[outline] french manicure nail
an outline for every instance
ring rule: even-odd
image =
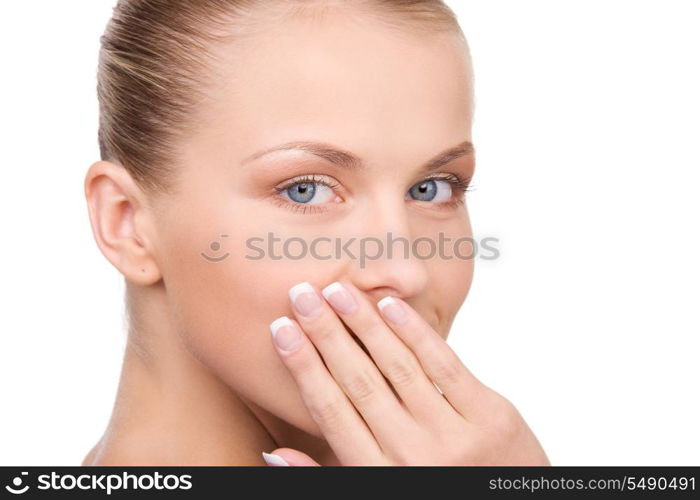
[[[320,312],[322,303],[320,298],[311,284],[307,282],[303,282],[291,287],[288,293],[291,301],[296,309],[302,316],[310,318],[314,317]]]
[[[334,308],[344,314],[349,314],[353,312],[357,309],[357,305],[353,296],[340,282],[334,282],[323,289],[322,292],[323,296],[329,301]]]
[[[402,324],[407,320],[407,316],[402,304],[401,304],[391,296],[387,296],[380,300],[377,305],[383,316],[387,318],[390,321],[398,325]]]
[[[300,344],[301,338],[300,333],[292,321],[287,316],[283,316],[273,321],[270,325],[271,334],[276,345],[281,349],[287,351],[292,350]]]
[[[274,454],[270,454],[262,452],[263,457],[268,466],[290,466],[281,456]]]

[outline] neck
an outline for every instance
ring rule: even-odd
[[[295,428],[237,394],[188,351],[177,335],[167,305],[164,286],[158,285],[136,289],[127,284],[127,304],[130,326],[123,358],[122,370],[113,411],[104,435],[85,458],[81,465],[265,465],[261,454],[282,447],[290,447],[306,453],[323,465],[337,464],[337,460],[325,441]]]

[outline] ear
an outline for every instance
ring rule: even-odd
[[[142,285],[148,285],[158,282],[162,276],[153,254],[154,248],[149,242],[155,240],[154,225],[150,223],[152,214],[148,209],[144,192],[136,183],[124,167],[108,161],[98,161],[89,168],[85,178],[84,187],[93,235],[102,253],[125,277],[130,282]]]

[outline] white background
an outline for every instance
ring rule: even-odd
[[[699,333],[700,100],[698,3],[691,1],[451,1],[471,45],[476,75],[476,121],[477,173],[469,204],[476,235],[500,237],[501,259],[478,262],[473,287],[455,323],[448,342],[483,381],[513,401],[534,430],[555,465],[700,465]],[[78,465],[108,423],[118,381],[125,336],[122,277],[100,253],[90,231],[82,184],[87,167],[98,159],[95,78],[99,40],[115,0],[60,1],[7,2],[0,13],[2,181],[0,185],[2,329],[0,340],[0,465]]]

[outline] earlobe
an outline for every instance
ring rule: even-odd
[[[162,276],[153,254],[154,248],[148,243],[155,240],[154,227],[150,222],[151,215],[145,201],[145,194],[124,167],[108,161],[98,161],[89,168],[85,178],[84,188],[93,235],[102,253],[125,277],[129,281],[136,284],[147,285],[158,282]]]

